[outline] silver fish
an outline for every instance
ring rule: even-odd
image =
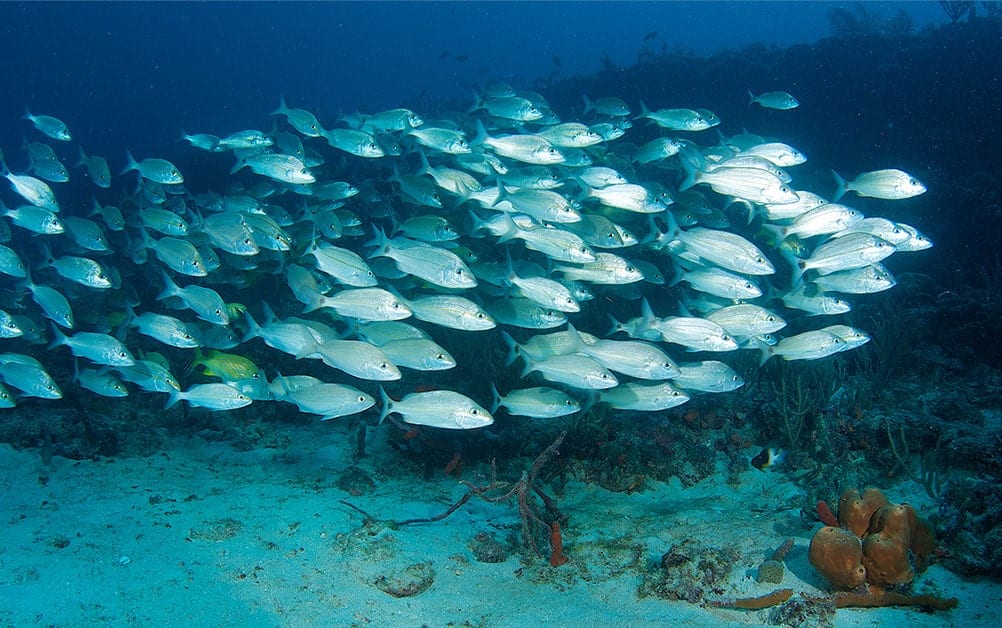
[[[512,390],[506,395],[502,396],[492,383],[492,402],[491,413],[496,412],[499,407],[504,407],[510,415],[523,416],[534,418],[554,418],[579,412],[581,407],[579,402],[562,391],[547,387],[537,387]]]
[[[225,411],[240,408],[250,405],[253,401],[250,397],[246,396],[234,387],[224,383],[209,383],[205,384],[197,384],[184,391],[173,390],[169,392],[169,397],[165,407],[169,408],[182,400],[195,407],[201,407],[213,411]]]
[[[50,138],[60,141],[68,141],[72,140],[72,136],[66,124],[61,120],[55,117],[47,115],[34,115],[27,109],[23,118],[31,122],[35,128]]]
[[[78,332],[71,336],[66,336],[55,325],[53,329],[54,341],[49,345],[50,350],[59,346],[67,346],[76,357],[83,357],[94,363],[111,366],[131,366],[135,364],[135,360],[124,344],[114,337],[104,333],[88,332]]]
[[[395,413],[400,415],[406,423],[448,429],[475,429],[488,426],[494,422],[491,413],[466,396],[450,390],[438,390],[408,394],[398,401],[392,400],[381,387],[380,394],[383,406],[380,416],[380,424],[389,415]]]
[[[295,404],[301,412],[320,415],[322,421],[358,413],[374,406],[376,401],[373,397],[353,387],[340,384],[322,382],[311,386],[307,386],[288,391],[282,400]]]
[[[166,185],[172,185],[184,183],[184,178],[176,166],[167,160],[156,158],[147,158],[138,163],[134,158],[130,152],[127,152],[127,164],[121,175],[133,171],[138,171],[142,178],[158,183]]]
[[[685,391],[681,390],[666,382],[655,384],[643,384],[630,382],[618,386],[610,390],[602,392],[599,397],[601,402],[608,403],[614,408],[619,409],[649,412],[660,411],[679,406],[687,402],[691,398]]]
[[[756,95],[747,89],[749,97],[749,105],[753,104],[757,104],[765,108],[780,110],[790,110],[798,107],[800,103],[797,99],[787,92],[783,91],[776,91],[766,92]]]
[[[926,192],[926,187],[918,179],[903,171],[895,169],[884,169],[861,174],[851,181],[847,181],[832,170],[837,184],[837,188],[834,199],[836,201],[849,191],[854,191],[860,196],[891,200],[905,199],[920,195]]]
[[[57,399],[62,398],[62,392],[56,383],[39,362],[30,356],[14,353],[2,353],[0,357],[0,377],[4,382],[20,391],[26,396],[38,397],[45,399]]]
[[[744,379],[739,375],[728,365],[719,361],[703,361],[691,363],[679,363],[680,374],[672,380],[675,385],[683,389],[701,392],[721,393],[732,391],[744,385]]]

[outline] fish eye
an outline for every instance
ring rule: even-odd
[[[626,271],[631,273],[636,272],[636,268],[632,266],[627,266],[626,269]]]
[[[482,313],[477,313],[477,315],[476,315],[478,319],[482,319],[484,318],[484,314]]]
[[[389,365],[385,362],[384,362],[379,365],[379,368],[385,370],[389,368]]]
[[[764,263],[765,261],[765,259],[763,257],[759,256],[755,258],[755,262],[758,263]]]
[[[358,397],[358,401],[363,403],[366,401],[366,397],[363,395],[361,395]]]
[[[750,282],[749,282],[745,284],[745,288],[748,289],[753,289],[754,287],[752,283]]]
[[[766,320],[769,322],[775,322],[776,318],[772,316],[768,316]]]
[[[599,376],[603,379],[608,379],[608,375],[605,373],[603,373]]]
[[[478,410],[474,408],[475,409],[471,409],[471,414],[475,416],[478,415]]]
[[[721,339],[725,341],[730,341],[731,339],[731,337],[729,335],[725,334],[721,336]]]
[[[442,354],[440,353],[435,356],[437,360],[445,360],[445,356]]]

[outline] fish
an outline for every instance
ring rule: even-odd
[[[761,93],[756,96],[750,89],[747,90],[749,98],[749,106],[753,104],[757,104],[765,108],[780,110],[790,110],[799,107],[800,103],[796,98],[787,92],[783,91],[774,91]]]
[[[64,335],[54,324],[51,329],[55,340],[49,345],[49,351],[60,346],[67,346],[74,356],[84,358],[96,364],[112,366],[131,366],[135,364],[135,360],[128,348],[120,341],[114,337],[103,333],[78,331],[71,336]]]
[[[582,95],[585,107],[581,115],[586,116],[590,113],[594,112],[600,115],[611,117],[625,117],[631,115],[631,111],[626,102],[619,98],[615,97],[604,97],[591,101],[587,95]]]
[[[786,456],[784,451],[776,448],[764,448],[750,460],[751,465],[757,469],[763,471],[781,465],[785,460]]]
[[[718,393],[730,392],[744,386],[744,379],[728,365],[722,362],[714,360],[707,360],[698,362],[678,364],[679,374],[672,378],[672,383],[677,387],[688,391]]]
[[[263,153],[239,160],[231,172],[236,172],[246,167],[255,173],[281,182],[293,184],[310,184],[316,182],[316,177],[299,158],[292,155],[288,155],[272,153]]]
[[[522,356],[525,366],[522,372],[522,378],[533,372],[539,372],[546,380],[585,390],[603,390],[617,386],[619,381],[612,372],[595,359],[584,355],[574,354],[565,355],[561,354],[549,356],[537,362],[523,352]]]
[[[334,383],[319,382],[314,385],[289,389],[287,385],[282,400],[296,405],[301,412],[320,415],[322,421],[360,413],[374,406],[376,402],[375,398],[370,395],[350,386]]]
[[[182,135],[180,166],[196,163],[190,183],[169,160],[126,158],[139,181],[97,173],[98,158],[79,151],[100,199],[81,206],[78,188],[51,183],[67,176],[55,150],[42,142],[27,142],[29,172],[2,171],[18,205],[0,210],[0,270],[13,286],[0,301],[0,331],[39,364],[14,360],[0,375],[26,371],[19,383],[40,396],[56,395],[39,381],[90,391],[108,397],[132,391],[166,393],[167,401],[222,411],[255,402],[279,401],[327,419],[365,411],[377,404],[373,386],[348,380],[400,381],[391,391],[409,392],[452,375],[456,390],[381,402],[381,420],[396,410],[415,424],[465,429],[488,424],[501,406],[514,416],[554,418],[579,412],[583,404],[604,403],[616,410],[662,413],[696,394],[721,394],[741,387],[739,347],[790,360],[816,360],[868,343],[869,333],[835,319],[868,294],[894,286],[894,278],[879,262],[891,253],[927,249],[933,243],[917,229],[858,209],[808,189],[813,174],[795,170],[807,157],[790,143],[749,133],[700,139],[699,131],[723,125],[719,116],[702,106],[640,111],[650,128],[634,129],[628,104],[616,97],[588,100],[579,118],[561,118],[543,95],[499,83],[485,86],[472,113],[446,112],[432,120],[404,107],[344,115],[329,130],[307,109],[291,109],[280,95],[274,129]],[[285,369],[295,360],[310,374],[266,377],[258,364]],[[110,338],[125,348],[135,363],[109,365]],[[678,364],[673,358],[692,351],[718,351],[718,359]],[[490,413],[462,414],[491,385]],[[646,298],[680,303],[671,316],[655,316]],[[80,366],[71,382],[67,366],[76,354],[101,367]],[[641,314],[621,324],[614,319],[639,299]],[[507,350],[491,346],[493,334],[472,334],[497,328]],[[47,335],[59,342],[75,346],[45,353]],[[757,96],[759,106],[783,106],[769,93]],[[223,382],[198,383],[202,368]],[[788,261],[792,272],[776,272],[779,258]],[[468,384],[474,368],[484,387]],[[612,329],[596,329],[606,317],[614,320]]]
[[[103,157],[95,155],[88,156],[84,151],[82,147],[79,147],[79,159],[75,167],[84,167],[93,183],[98,187],[104,189],[110,188],[112,182],[110,170],[107,162]]]
[[[305,311],[307,312],[322,308],[328,308],[334,310],[339,316],[369,321],[377,321],[400,320],[408,318],[413,314],[410,308],[401,300],[383,288],[346,288],[329,297],[321,296],[308,306]]]
[[[381,423],[391,414],[399,414],[406,423],[438,428],[467,430],[486,427],[494,423],[492,414],[468,397],[460,393],[449,390],[436,390],[412,393],[395,402],[381,387],[380,394],[382,405],[379,422]]]
[[[74,381],[84,388],[98,395],[106,397],[117,398],[128,396],[128,390],[124,384],[110,372],[104,369],[99,370],[95,369],[77,369],[75,364]]]
[[[196,328],[185,322],[173,317],[152,312],[145,312],[137,316],[131,312],[131,306],[127,326],[136,328],[138,332],[154,339],[166,345],[181,348],[196,348],[201,346],[199,339],[200,334]]]
[[[167,160],[156,158],[147,158],[138,163],[127,150],[126,157],[127,165],[120,174],[125,174],[132,171],[137,171],[143,179],[166,185],[176,185],[184,182],[184,178],[176,166]]]
[[[10,171],[0,154],[0,174],[7,179],[14,191],[32,206],[47,210],[52,213],[59,213],[60,206],[51,187],[43,181],[29,175],[17,174]]]
[[[284,116],[289,124],[301,134],[308,137],[323,137],[325,131],[315,115],[308,111],[301,109],[290,109],[287,105],[283,95],[280,95],[280,101],[279,106],[270,114],[274,116]]]
[[[194,385],[185,391],[171,390],[165,409],[171,408],[179,401],[186,401],[190,406],[205,408],[211,411],[226,411],[240,408],[250,405],[253,401],[250,397],[246,396],[234,387],[224,383],[207,383]]]
[[[313,352],[303,357],[311,358],[315,357],[319,358],[327,365],[342,371],[357,378],[372,381],[393,381],[401,379],[402,375],[399,370],[382,350],[375,346],[362,341],[329,339],[316,345]]]
[[[629,382],[600,393],[599,398],[601,402],[610,404],[615,409],[649,412],[662,411],[682,405],[689,401],[690,397],[686,392],[675,387],[667,382],[652,384],[637,383]]]
[[[492,400],[491,412],[496,413],[499,408],[504,407],[510,415],[534,418],[555,418],[576,413],[581,410],[581,405],[577,400],[560,390],[548,387],[536,387],[510,390],[504,397],[499,393],[496,387],[492,384]]]
[[[63,395],[60,388],[38,360],[30,356],[16,353],[1,353],[0,358],[0,380],[20,391],[23,395],[45,399],[60,399]]]
[[[61,120],[55,117],[47,115],[33,115],[30,110],[26,110],[23,119],[30,121],[34,127],[48,137],[60,141],[72,141],[72,136],[66,124]]]
[[[41,235],[57,235],[65,232],[65,226],[56,214],[48,209],[32,205],[25,205],[14,208],[7,208],[3,215],[9,218],[14,225]]]
[[[714,125],[700,113],[689,108],[671,108],[661,109],[651,112],[641,100],[641,113],[634,119],[641,119],[645,118],[653,121],[660,127],[675,131],[704,131]]]
[[[850,190],[860,196],[889,200],[897,200],[911,198],[925,193],[927,189],[925,185],[913,176],[901,170],[895,169],[883,169],[860,174],[851,181],[844,180],[836,171],[832,171],[837,187],[833,200],[836,202]]]

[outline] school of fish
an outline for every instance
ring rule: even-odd
[[[718,116],[703,108],[633,109],[619,97],[585,98],[580,121],[561,120],[541,95],[494,83],[476,95],[471,110],[430,120],[409,109],[350,114],[327,127],[309,110],[289,107],[281,97],[270,131],[183,135],[188,151],[203,151],[231,172],[203,191],[187,188],[183,171],[165,158],[125,156],[125,169],[114,177],[107,161],[77,146],[72,171],[63,162],[73,135],[58,117],[26,113],[25,160],[0,156],[0,174],[8,184],[0,195],[0,408],[14,408],[20,397],[59,399],[68,387],[78,393],[120,398],[141,391],[218,412],[272,400],[326,420],[380,407],[380,422],[393,413],[410,425],[467,430],[491,425],[497,412],[539,419],[564,416],[600,402],[625,411],[658,412],[686,403],[693,395],[733,391],[744,383],[727,358],[742,349],[787,360],[817,360],[867,343],[867,332],[831,320],[850,310],[850,299],[892,288],[896,281],[881,262],[893,253],[923,250],[933,245],[917,228],[863,213],[843,200],[849,194],[891,201],[918,196],[926,187],[910,174],[890,167],[845,179],[834,173],[834,193],[802,189],[794,182],[805,156],[791,144],[750,134],[723,136]],[[429,388],[419,373],[458,368],[472,381],[507,367],[525,384],[475,400],[461,379],[451,388]],[[748,93],[751,103],[782,112],[800,104],[787,92]],[[441,342],[460,337],[480,348],[477,363],[460,365]],[[92,206],[59,193],[74,172],[94,185]],[[490,364],[489,343],[502,341],[509,347],[506,364]],[[412,392],[394,400],[379,383],[399,380]]]

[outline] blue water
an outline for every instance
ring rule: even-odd
[[[272,130],[280,95],[333,129],[342,115],[408,106],[429,120],[467,109],[486,86],[498,82],[541,93],[565,121],[581,118],[583,97],[620,96],[633,108],[703,107],[719,115],[723,135],[753,133],[791,143],[809,156],[796,172],[797,184],[830,197],[835,191],[832,169],[847,177],[879,168],[901,168],[925,182],[927,194],[896,202],[848,196],[861,211],[914,225],[936,242],[930,251],[897,255],[888,264],[900,282],[890,294],[859,297],[844,322],[889,333],[894,342],[875,342],[844,362],[848,392],[864,390],[881,363],[899,362],[879,403],[812,408],[814,419],[798,443],[784,443],[756,375],[755,358],[733,360],[750,385],[716,404],[702,396],[666,422],[671,456],[656,449],[652,467],[674,478],[674,456],[710,461],[716,453],[748,472],[747,459],[735,446],[800,445],[790,470],[826,464],[820,478],[802,480],[807,501],[835,498],[843,483],[886,481],[907,475],[892,461],[887,424],[910,426],[911,452],[943,451],[939,462],[965,480],[979,474],[990,487],[1001,474],[998,428],[997,370],[1002,364],[997,321],[1002,312],[1002,272],[998,254],[1002,223],[1002,145],[998,142],[1002,33],[999,18],[986,17],[992,3],[977,3],[975,19],[952,24],[937,2],[499,3],[262,3],[1,3],[0,13],[0,148],[14,171],[24,170],[23,140],[40,138],[21,117],[26,108],[62,118],[86,152],[105,156],[117,177],[128,150],[139,157],[165,157],[180,166],[190,192],[222,191],[231,181],[252,182],[250,177],[227,179],[231,158],[199,152],[179,139],[183,132],[224,135],[245,129]],[[75,394],[57,405],[27,400],[14,416],[28,425],[39,408],[66,419],[59,437],[6,422],[2,435],[18,447],[72,458],[148,454],[163,441],[143,441],[134,427],[118,433],[105,422],[113,402]],[[996,490],[960,482],[937,492],[941,531],[958,573],[999,575],[998,561],[984,560],[986,540],[999,531]],[[465,334],[435,330],[462,363],[455,373],[409,375],[394,398],[420,387],[457,387],[486,405],[490,394],[484,368],[504,349],[495,333],[486,344]],[[537,452],[550,441],[499,421],[489,440],[465,433],[454,442],[471,468],[498,456]],[[566,456],[605,468],[623,452],[654,443],[650,424],[623,422],[594,442],[567,441]],[[65,212],[85,216],[95,194],[104,203],[132,204],[135,174],[117,179],[113,191],[98,191],[72,167],[70,182],[56,186]],[[232,279],[250,278],[253,288],[218,285],[228,302],[243,301],[257,314],[260,297],[298,306],[275,274],[233,271]],[[330,177],[361,181],[386,194],[391,168],[339,154],[321,141]],[[578,319],[591,331],[607,330],[606,313],[628,318],[640,312],[632,294],[602,288],[599,301]],[[156,274],[126,258],[126,238],[114,236],[128,288],[151,308],[161,283]],[[225,434],[229,414],[174,413],[169,428],[183,434],[206,426]],[[790,90],[802,103],[796,110],[780,111],[748,106],[747,91]],[[72,364],[64,347],[56,353],[10,344],[44,359],[65,390],[71,390]],[[450,449],[423,449],[399,437],[395,446],[422,461],[430,478],[449,461]],[[266,350],[257,340],[246,352],[270,372],[305,363]],[[2,276],[3,306],[42,317],[11,278]],[[125,307],[117,294],[112,304],[86,310],[84,327],[97,327]],[[156,426],[162,397],[136,391],[129,400]],[[15,229],[15,247],[36,264],[43,256],[37,238]],[[661,133],[639,119],[626,137],[610,147],[642,143]],[[389,208],[407,215],[414,207],[385,204],[375,208],[358,201],[363,220],[380,222]],[[644,286],[663,317],[674,298],[666,289]],[[867,473],[849,474],[839,457],[848,450],[867,464]],[[260,415],[277,422],[311,420],[277,410],[274,402]],[[971,492],[987,504],[974,519],[963,519]],[[731,210],[737,231],[759,239],[763,234]],[[837,321],[799,316],[794,324],[801,331]],[[167,351],[175,372],[185,371],[187,353]],[[704,147],[716,143],[716,129],[689,136]],[[68,167],[76,161],[75,145],[56,146]],[[673,166],[662,181],[675,188],[684,174]],[[763,284],[772,297],[790,275]],[[0,196],[8,206],[21,201],[5,185]],[[683,481],[695,482],[713,471],[711,463]],[[488,256],[497,249],[478,241],[470,246]],[[508,367],[506,386],[518,380],[516,367]],[[377,385],[354,382],[378,399]],[[357,421],[377,430],[372,412]],[[361,251],[370,231],[349,245]],[[412,168],[417,160],[393,162]]]

